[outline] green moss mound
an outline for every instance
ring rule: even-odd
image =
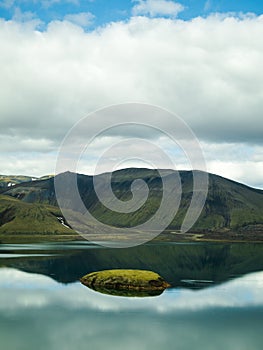
[[[149,296],[154,295],[150,292],[161,292],[170,286],[160,275],[154,272],[145,270],[133,270],[118,269],[114,270],[107,270],[96,272],[91,273],[84,276],[80,279],[81,283],[90,288],[97,291],[108,294],[116,295],[115,291],[124,291],[127,293],[117,293],[117,295],[130,296]],[[128,293],[132,291],[137,293]],[[145,292],[143,293],[139,293],[137,292]]]

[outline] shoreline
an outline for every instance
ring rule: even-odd
[[[207,242],[216,243],[263,243],[263,233],[249,237],[249,235],[244,236],[236,233],[234,236],[233,232],[230,237],[229,233],[188,233],[184,234],[164,231],[163,233],[148,242],[159,243],[177,243],[175,242],[182,243],[203,243]],[[95,241],[99,244],[100,241],[110,241],[116,239],[116,238],[121,239],[119,236],[115,237],[111,235],[91,235],[90,239],[86,239],[82,236],[77,234],[56,235],[48,234],[17,234],[11,233],[9,234],[0,234],[0,244],[17,244],[30,243],[53,242],[58,242],[91,241],[89,242]]]

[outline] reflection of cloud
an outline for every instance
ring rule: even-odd
[[[138,299],[118,298],[100,294],[90,290],[78,283],[63,286],[47,277],[22,272],[12,269],[1,268],[0,273],[0,325],[1,345],[6,349],[71,350],[77,348],[81,350],[88,349],[97,349],[156,350],[161,348],[186,350],[193,349],[234,350],[261,349],[262,341],[262,314],[263,308],[262,285],[263,273],[252,274],[217,287],[197,292],[182,290],[164,294],[156,298]]]
[[[31,274],[12,269],[1,268],[0,273],[0,300],[8,300],[12,294],[13,298],[12,303],[7,302],[0,305],[1,310],[29,307],[40,307],[48,305],[60,305],[68,308],[87,309],[85,308],[104,311],[152,310],[150,312],[165,313],[170,313],[176,311],[204,310],[212,308],[227,308],[255,306],[263,306],[263,272],[255,273],[237,279],[215,287],[198,291],[193,291],[184,289],[170,290],[157,298],[134,299],[118,298],[100,294],[89,289],[77,283],[70,284],[65,286],[55,282],[48,277],[35,274]]]

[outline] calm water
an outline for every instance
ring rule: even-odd
[[[136,349],[196,349],[253,350],[262,349],[263,335],[262,329],[263,319],[263,245],[247,244],[151,244],[135,248],[117,250],[103,248],[86,243],[65,244],[0,245],[0,342],[2,350],[61,349],[65,350]],[[93,291],[78,282],[79,277],[88,272],[105,268],[129,268],[148,268],[158,272],[172,284],[173,288],[156,297],[140,298],[130,298],[107,295]]]

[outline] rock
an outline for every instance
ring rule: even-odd
[[[141,270],[135,270],[117,269],[115,270],[107,270],[96,272],[91,273],[84,276],[80,279],[81,283],[88,287],[103,293],[111,294],[115,295],[138,296],[144,296],[159,295],[163,291],[170,286],[160,275],[156,273],[151,271]],[[130,292],[137,292],[135,294]],[[122,293],[118,293],[119,290]]]

